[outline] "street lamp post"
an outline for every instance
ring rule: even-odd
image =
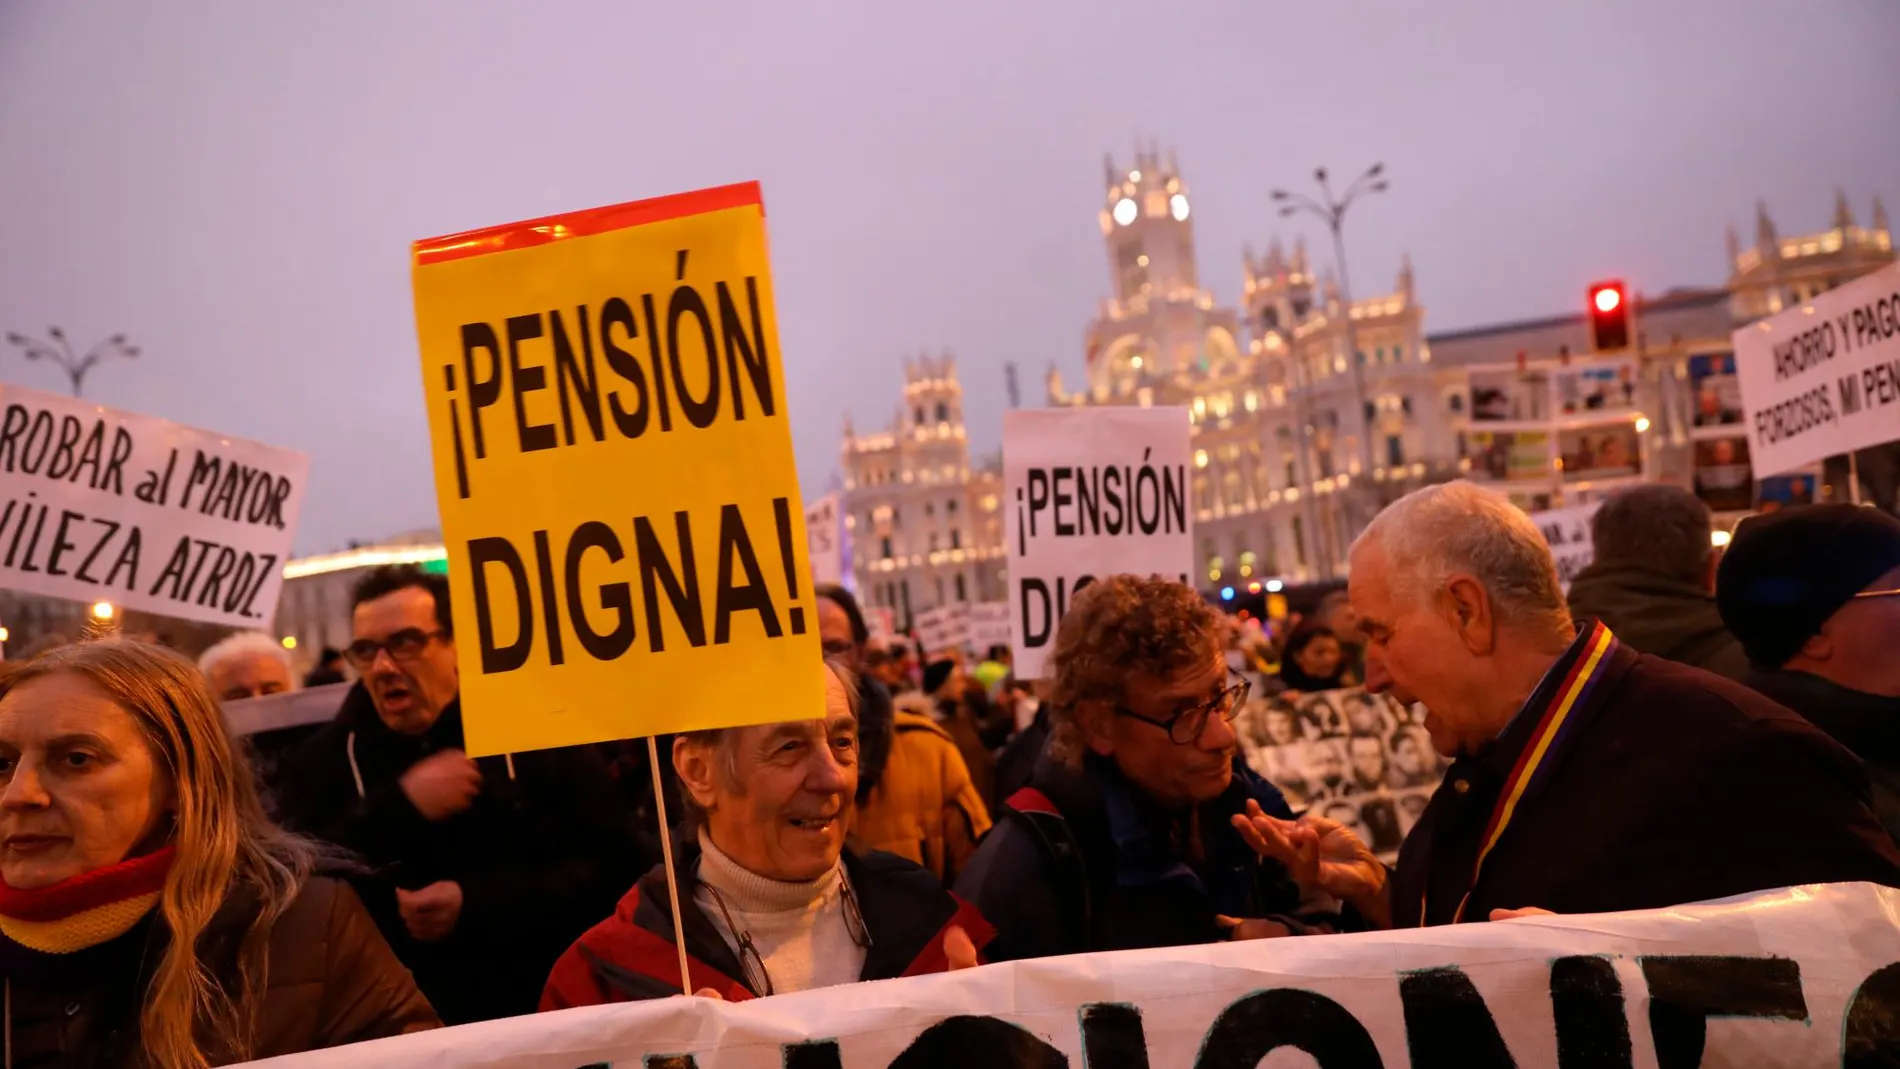
[[[83,383],[87,374],[106,356],[137,357],[141,350],[129,344],[124,334],[117,334],[96,345],[82,357],[75,354],[61,327],[48,327],[48,334],[57,346],[13,332],[6,334],[7,341],[23,350],[28,360],[46,359],[57,365],[68,376],[74,398],[82,396]]]
[[[1323,166],[1314,172],[1324,200],[1318,201],[1305,195],[1275,188],[1271,193],[1272,200],[1283,203],[1279,213],[1285,217],[1301,212],[1311,214],[1326,224],[1333,238],[1343,312],[1346,343],[1359,410],[1362,469],[1361,477],[1370,477],[1374,467],[1371,443],[1371,421],[1366,412],[1367,398],[1365,380],[1356,339],[1356,329],[1351,315],[1352,301],[1342,235],[1342,222],[1348,208],[1361,193],[1378,193],[1388,189],[1388,182],[1382,177],[1383,163],[1375,163],[1349,185],[1343,196],[1335,199],[1331,190],[1327,171]]]

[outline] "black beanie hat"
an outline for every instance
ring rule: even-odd
[[[1718,568],[1716,598],[1723,623],[1738,638],[1754,667],[1779,669],[1841,607],[1884,574],[1900,566],[1900,520],[1877,509],[1844,504],[1825,504],[1788,508],[1742,521]]]
[[[950,658],[930,662],[924,670],[922,681],[924,694],[933,694],[945,683],[955,666],[955,662]]]

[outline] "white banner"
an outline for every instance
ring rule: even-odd
[[[221,709],[232,734],[242,736],[326,722],[335,718],[352,685],[345,682],[220,703]]]
[[[814,582],[819,585],[851,586],[847,579],[851,570],[844,554],[845,544],[840,495],[832,493],[818,499],[806,508],[808,549]]]
[[[1756,476],[1777,474],[1829,456],[1900,439],[1900,263],[1895,263],[1769,318],[1735,331],[1733,338],[1751,458]]]
[[[963,650],[968,646],[970,613],[967,605],[952,604],[931,609],[918,615],[914,624],[915,634],[927,658],[934,658],[939,652],[954,649]]]
[[[1591,530],[1592,517],[1601,505],[1600,501],[1585,505],[1528,513],[1530,518],[1542,532],[1554,558],[1561,585],[1566,594],[1572,578],[1593,561],[1594,554]]]
[[[1119,1069],[1252,1069],[1272,1052],[1294,1047],[1308,1057],[1279,1053],[1264,1064],[1345,1069],[1414,1066],[1547,1066],[1661,1069],[1698,1066],[1856,1067],[1894,1064],[1900,1043],[1900,892],[1859,884],[1776,891],[1726,902],[1626,914],[1540,918],[1351,936],[1321,936],[1065,957],[799,993],[739,1004],[684,998],[578,1009],[427,1032],[258,1063],[280,1069],[568,1069],[596,1065],[654,1069],[919,1069],[941,1066]]]
[[[1178,577],[1184,584],[1192,571],[1190,421],[1186,408],[1092,407],[1073,409],[1007,411],[1003,432],[1008,595],[1016,673],[1022,679],[1040,678],[1059,623],[1076,593],[1096,578],[1125,573]]]
[[[290,551],[308,474],[308,456],[48,393],[0,383],[0,569],[0,588],[85,601],[107,601],[126,608],[241,628],[269,627],[282,586],[282,566]]]
[[[973,651],[979,655],[986,654],[992,646],[1007,646],[1011,645],[1010,610],[1007,602],[983,602],[970,605],[969,611],[968,640]]]

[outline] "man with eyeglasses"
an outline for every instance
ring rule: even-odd
[[[446,578],[409,565],[374,568],[352,590],[353,641],[344,653],[360,675],[334,720],[289,754],[279,767],[280,815],[287,825],[352,852],[370,871],[355,882],[380,929],[445,1022],[455,1024],[533,1012],[547,970],[570,942],[606,910],[639,867],[625,816],[600,758],[584,747],[471,760],[464,751],[454,633]]]
[[[1026,788],[1015,793],[956,886],[999,930],[989,954],[1000,961],[1089,951],[1187,945],[1309,931],[1317,917],[1302,914],[1301,893],[1278,862],[1263,861],[1231,824],[1251,807],[1289,819],[1293,816],[1280,792],[1245,766],[1232,723],[1249,687],[1225,665],[1222,618],[1194,590],[1175,581],[1119,574],[1085,587],[1060,623],[1052,657],[1051,736]]]
[[[684,733],[674,743],[672,758],[689,812],[675,857],[690,984],[682,985],[664,867],[655,867],[623,898],[614,914],[585,932],[548,975],[540,1009],[553,1010],[692,993],[736,1001],[845,984],[972,967],[991,930],[981,917],[921,867],[891,854],[848,850],[846,840],[859,769],[855,687],[847,669],[828,663],[824,707],[813,719]]]
[[[1744,682],[1795,711],[1861,758],[1872,782],[1874,810],[1889,833],[1900,840],[1900,520],[1878,510],[1844,503],[1791,508],[1743,521],[1718,569],[1717,603],[1727,627],[1739,638],[1754,669]]]

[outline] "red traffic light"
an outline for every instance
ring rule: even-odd
[[[1593,283],[1587,290],[1587,315],[1593,349],[1600,352],[1621,350],[1629,347],[1632,335],[1630,311],[1625,284],[1620,279]]]

